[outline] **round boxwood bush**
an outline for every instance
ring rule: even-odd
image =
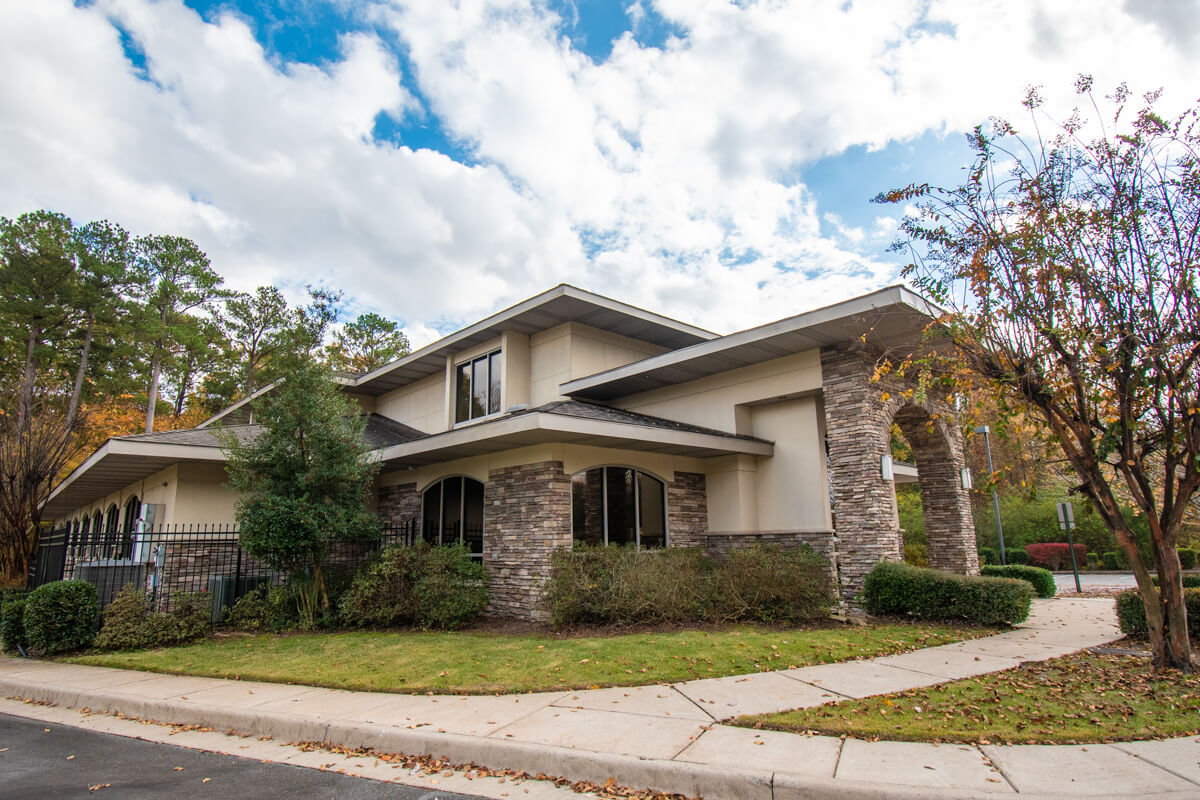
[[[1036,567],[1021,565],[986,565],[981,568],[981,575],[991,577],[1011,578],[1026,581],[1032,585],[1037,596],[1041,598],[1050,598],[1056,595],[1056,585],[1053,574],[1048,570]]]
[[[48,583],[36,589],[28,596],[23,620],[27,641],[33,649],[46,654],[65,652],[84,648],[90,644],[98,627],[100,616],[96,587],[85,581],[71,580]]]
[[[5,652],[17,652],[19,648],[26,648],[28,643],[25,636],[24,621],[26,598],[22,596],[14,596],[6,599],[0,611],[0,645]]]

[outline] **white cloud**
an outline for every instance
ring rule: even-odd
[[[391,29],[404,43],[429,110],[403,88],[400,62],[381,36],[344,35],[339,59],[324,67],[285,63],[263,50],[244,21],[226,14],[209,24],[175,0],[104,0],[80,9],[66,0],[0,5],[0,68],[15,79],[0,84],[0,214],[53,206],[81,219],[111,217],[140,232],[177,232],[197,239],[232,285],[327,283],[368,307],[405,321],[415,345],[449,321],[468,321],[564,280],[719,330],[745,326],[894,282],[896,269],[881,256],[896,222],[884,216],[867,228],[847,225],[795,179],[801,166],[858,144],[876,148],[929,131],[964,130],[992,113],[1014,114],[1025,85],[1042,82],[1060,115],[1075,101],[1066,93],[1077,71],[1094,72],[1101,87],[1126,79],[1137,88],[1167,87],[1167,105],[1193,102],[1199,61],[1164,3],[1138,11],[1122,0],[1095,0],[1084,15],[1073,4],[968,0],[827,0],[737,4],[715,0],[638,0],[626,10],[639,27],[651,8],[684,33],[661,48],[644,47],[627,33],[601,64],[574,50],[545,6],[509,0],[383,0],[363,6],[363,15]],[[375,144],[370,138],[376,114],[416,118],[431,110],[479,161],[470,167],[437,153]],[[149,82],[126,61],[115,21],[147,54]]]

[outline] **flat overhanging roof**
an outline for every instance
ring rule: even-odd
[[[426,465],[461,458],[490,454],[525,446],[553,443],[571,443],[700,458],[739,454],[769,456],[773,454],[773,444],[762,439],[711,432],[674,430],[606,420],[584,418],[534,410],[492,421],[460,428],[378,451],[386,471]]]
[[[226,457],[219,447],[110,439],[53,490],[43,506],[43,516],[52,519],[120,490],[174,464],[190,462],[224,463]]]
[[[600,401],[607,401],[666,386],[678,384],[804,351],[859,339],[869,330],[872,340],[901,341],[919,337],[930,321],[941,315],[942,310],[906,287],[897,285],[819,309],[652,357],[617,368],[561,384],[559,392],[568,396]]]
[[[671,349],[684,347],[716,337],[714,333],[568,285],[562,284],[500,312],[347,383],[347,389],[353,392],[375,396],[444,370],[446,357],[494,339],[506,330],[530,335],[567,322],[576,322]]]

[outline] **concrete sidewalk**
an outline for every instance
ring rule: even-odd
[[[1036,602],[1031,619],[1017,629],[999,635],[877,659],[667,685],[503,696],[410,696],[177,676],[0,658],[0,695],[56,704],[271,737],[279,741],[321,741],[388,752],[445,756],[451,762],[470,762],[602,783],[612,776],[619,784],[710,798],[988,797],[1017,794],[1023,797],[1126,797],[1149,793],[1164,797],[1200,798],[1200,742],[1192,739],[1090,746],[970,746],[866,741],[748,730],[719,723],[737,715],[791,709],[925,686],[1051,658],[1118,638],[1111,599],[1060,599]]]

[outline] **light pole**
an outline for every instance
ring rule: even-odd
[[[1006,553],[997,491],[993,482],[992,490],[994,511],[998,536],[1000,564],[1006,565]],[[990,448],[989,427],[985,425],[974,428],[974,433],[983,433],[985,440],[985,446],[989,475],[994,474],[994,470]]]

